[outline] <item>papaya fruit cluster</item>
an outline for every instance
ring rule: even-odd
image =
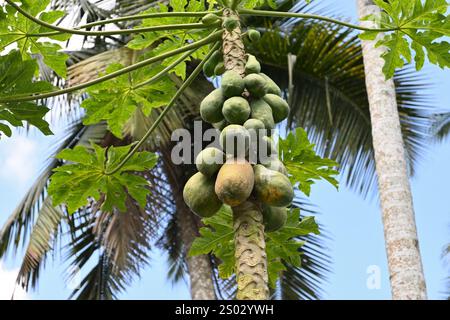
[[[203,120],[211,124],[220,131],[220,148],[208,147],[201,151],[196,158],[196,166],[199,172],[192,176],[185,185],[183,195],[186,203],[194,213],[202,217],[208,217],[214,215],[222,205],[236,206],[251,198],[261,203],[266,231],[274,231],[282,227],[286,222],[287,208],[294,198],[294,191],[285,167],[278,157],[274,142],[270,135],[276,124],[282,121],[288,116],[289,106],[281,96],[281,91],[277,84],[261,71],[261,65],[254,56],[247,54],[244,77],[232,70],[223,71],[220,88],[213,90],[200,104],[200,114]],[[220,51],[216,51],[205,65],[205,75],[221,74],[224,69]],[[251,158],[251,153],[257,156]]]

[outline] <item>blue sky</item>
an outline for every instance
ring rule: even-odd
[[[321,213],[317,218],[326,228],[333,238],[328,242],[329,252],[333,261],[332,272],[325,287],[326,299],[390,299],[390,293],[381,219],[377,199],[366,200],[342,186],[339,191],[324,183],[319,183],[313,187],[311,199]],[[426,279],[429,298],[436,299],[443,299],[444,281],[447,272],[440,257],[444,245],[450,242],[450,198],[448,184],[450,180],[450,169],[448,165],[450,158],[450,140],[440,144],[431,145],[418,166],[416,174],[411,181],[415,207],[418,232]],[[18,133],[11,139],[0,139],[0,224],[4,223],[38,173],[48,154],[49,149],[54,141],[53,137],[44,137],[36,132],[28,135]],[[149,267],[145,269],[140,279],[136,279],[128,291],[119,297],[127,299],[189,299],[188,285],[183,282],[173,285],[166,278],[167,266],[161,252],[156,252],[153,256]],[[34,299],[65,299],[70,291],[63,281],[65,267],[57,256],[53,263],[50,259],[46,269],[42,275],[38,291],[28,293],[18,292],[16,296]],[[434,85],[429,91],[435,98],[435,107],[450,111],[450,72],[426,65],[423,72]],[[0,262],[0,299],[6,297],[11,288],[15,270],[18,266],[21,254],[15,258]],[[332,7],[338,4],[339,12],[354,20],[356,15],[355,0],[341,0],[339,1],[322,1]],[[379,289],[368,289],[366,283],[368,278],[367,269],[372,265],[380,270],[381,285]]]

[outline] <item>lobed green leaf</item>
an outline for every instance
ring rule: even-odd
[[[104,174],[116,167],[130,151],[131,145],[120,147],[103,148],[92,143],[91,150],[83,146],[77,146],[72,149],[66,149],[60,152],[56,157],[67,162],[63,166],[53,169],[54,173],[51,177],[48,193],[52,197],[53,205],[65,204],[69,212],[73,212],[87,204],[89,199],[102,202],[101,209],[110,213],[115,207],[122,212],[126,211],[125,201],[129,195],[134,200],[142,207],[146,206],[146,198],[149,192],[147,179],[134,173],[153,169],[157,161],[157,156],[149,152],[136,152],[119,171],[111,175]]]
[[[314,217],[306,217],[300,218],[300,209],[288,210],[288,219],[286,225],[278,231],[265,233],[266,249],[268,261],[268,266],[269,284],[273,289],[281,271],[285,270],[285,263],[297,266],[301,266],[301,254],[300,249],[304,242],[296,239],[296,238],[310,233],[319,234],[318,227],[314,220]],[[190,256],[213,253],[222,262],[219,266],[219,276],[224,279],[228,278],[235,273],[235,258],[234,253],[235,249],[234,240],[233,220],[231,208],[227,206],[223,206],[213,217],[201,219],[206,226],[200,229],[200,236],[194,240],[189,253]]]
[[[15,43],[24,60],[33,59],[32,55],[38,54],[43,58],[43,62],[57,73],[61,77],[66,78],[66,61],[69,56],[61,51],[62,47],[58,44],[33,35],[39,33],[47,32],[51,30],[31,21],[22,15],[17,13],[15,9],[9,5],[5,5],[5,12],[0,9],[0,52],[5,50],[6,48]],[[22,0],[22,5],[27,12],[48,23],[53,23],[66,14],[62,11],[43,12],[49,4],[50,0],[44,0],[34,1]],[[50,35],[46,38],[60,41],[67,40],[71,36],[66,34]]]
[[[311,187],[315,180],[319,180],[323,179],[329,182],[337,188],[338,186],[338,182],[335,177],[339,173],[334,168],[338,166],[338,165],[335,161],[321,157],[314,152],[314,144],[311,144],[308,139],[307,134],[302,128],[297,128],[294,132],[290,132],[286,138],[279,141],[279,148],[280,156],[288,171],[291,182],[307,195],[309,196]]]
[[[141,68],[128,74],[123,75],[88,88],[89,98],[85,99],[81,105],[86,111],[86,116],[82,122],[86,125],[94,124],[104,120],[107,122],[110,131],[116,136],[121,138],[123,128],[127,121],[140,109],[145,116],[149,116],[152,109],[166,105],[170,100],[177,90],[176,86],[168,77],[164,77],[156,82],[140,87],[135,86],[155,75],[163,69],[162,65]],[[106,73],[110,73],[121,69],[123,66],[119,64],[112,64],[107,68]]]
[[[8,55],[0,56],[0,97],[9,97],[22,94],[32,94],[50,90],[54,87],[50,83],[42,81],[33,81],[37,66],[35,60],[27,60],[23,61],[21,55],[17,50],[13,50]],[[31,102],[4,102],[0,104],[0,121],[5,122],[0,124],[0,132],[3,132],[7,137],[12,135],[11,127],[22,127],[25,122],[39,129],[43,134],[48,135],[52,134],[48,123],[43,119],[49,109],[47,107]]]

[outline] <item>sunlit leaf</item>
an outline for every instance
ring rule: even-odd
[[[315,180],[319,180],[323,179],[331,183],[333,186],[338,187],[338,182],[335,177],[339,173],[334,168],[338,165],[335,161],[318,156],[314,150],[314,145],[309,142],[306,132],[301,128],[297,128],[294,133],[291,131],[285,139],[280,139],[279,148],[281,158],[289,173],[291,182],[307,195],[309,195],[311,187]]]
[[[33,60],[27,60],[23,61],[20,53],[16,49],[7,55],[0,57],[0,98],[5,97],[14,97],[15,95],[39,93],[39,92],[51,90],[54,87],[49,83],[42,81],[33,81],[33,77],[37,68],[37,63]],[[33,102],[2,102],[0,105],[0,121],[5,122],[0,124],[0,131],[9,137],[11,134],[11,127],[22,127],[25,122],[37,128],[43,133],[47,135],[52,134],[48,123],[43,119],[49,109],[47,107],[39,105]]]
[[[53,205],[65,204],[69,212],[73,212],[81,207],[86,206],[89,198],[98,201],[102,195],[104,199],[101,209],[110,213],[115,207],[122,212],[126,211],[125,201],[128,193],[143,208],[146,203],[146,197],[149,193],[147,179],[132,172],[150,170],[156,164],[157,155],[147,152],[139,152],[134,154],[123,167],[115,173],[108,175],[104,173],[115,169],[128,153],[131,146],[102,148],[92,143],[93,152],[83,146],[77,146],[73,149],[65,149],[55,157],[67,161],[66,165],[54,169],[48,191],[53,201]]]
[[[45,32],[53,31],[28,19],[21,14],[17,13],[15,9],[9,5],[6,5],[6,13],[0,10],[0,51],[2,51],[11,44],[16,43],[24,59],[30,59],[32,54],[37,54],[41,55],[45,64],[56,72],[60,77],[66,77],[66,61],[69,56],[61,51],[61,46],[53,41],[47,39],[60,40],[67,40],[71,35],[63,34],[52,35],[40,38],[33,35]],[[49,4],[50,0],[31,1],[21,1],[23,7],[27,12],[43,21],[49,23],[53,23],[63,16],[65,12],[59,11],[43,12]]]

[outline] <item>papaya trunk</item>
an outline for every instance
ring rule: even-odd
[[[256,203],[247,201],[233,209],[235,253],[236,265],[237,294],[236,298],[239,300],[265,300],[269,298],[267,267],[267,258],[265,250],[265,244],[263,220],[260,208]],[[245,51],[240,26],[230,31],[225,30],[223,34],[223,45],[224,65],[226,70],[232,70],[238,73],[243,77],[245,74],[245,61],[246,63]],[[224,17],[239,19],[237,13],[229,9],[224,9]]]
[[[223,47],[224,65],[226,70],[232,70],[238,73],[243,77],[245,74],[245,64],[246,60],[245,55],[245,49],[244,44],[242,40],[242,35],[240,25],[231,31],[224,29],[223,38]],[[226,18],[232,18],[239,19],[238,14],[230,9],[225,9],[223,15]]]
[[[407,165],[397,106],[395,86],[392,79],[386,81],[382,69],[384,61],[380,56],[386,49],[382,47],[375,47],[376,41],[362,41],[366,80],[372,127],[373,144],[384,228],[385,241],[390,275],[391,290],[393,299],[426,299],[426,289],[420,254],[414,214],[414,210],[407,169]],[[358,0],[360,18],[370,15],[380,15],[380,9],[370,0]],[[364,21],[364,27],[377,27],[374,22]]]
[[[264,230],[262,214],[257,204],[247,201],[242,204],[233,208],[236,269],[237,291],[237,300],[267,300],[269,296],[267,266],[267,258],[265,248]]]

